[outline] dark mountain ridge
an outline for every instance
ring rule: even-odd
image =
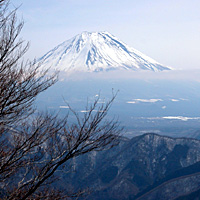
[[[107,200],[112,199],[156,199],[166,199],[165,196],[169,199],[178,198],[178,197],[200,189],[200,167],[200,141],[195,139],[185,138],[173,138],[151,133],[140,135],[129,140],[124,138],[119,145],[109,150],[101,152],[94,152],[74,160],[72,165],[73,169],[76,173],[72,173],[63,177],[63,188],[69,186],[75,190],[81,187],[90,188],[92,192],[86,199],[103,199]]]

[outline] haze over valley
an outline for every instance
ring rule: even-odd
[[[92,33],[88,32],[84,32],[71,39],[66,41],[52,49],[38,60],[42,69],[50,68],[50,72],[59,71],[59,80],[57,84],[41,95],[38,101],[38,106],[42,108],[59,110],[60,114],[65,114],[69,111],[66,102],[79,112],[84,112],[85,104],[94,102],[95,98],[99,98],[99,104],[104,103],[111,98],[113,91],[118,94],[109,114],[118,118],[122,125],[126,127],[128,136],[132,137],[139,134],[151,131],[166,135],[177,137],[193,137],[192,133],[199,129],[200,113],[199,93],[200,85],[198,81],[193,77],[186,77],[185,73],[163,65],[143,54],[125,44],[114,36],[106,32],[98,32]]]

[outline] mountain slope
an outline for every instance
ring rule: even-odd
[[[52,67],[58,70],[63,71],[79,71],[90,72],[107,71],[116,69],[137,70],[146,70],[157,71],[168,70],[170,69],[160,64],[154,60],[148,57],[136,50],[128,46],[122,42],[112,35],[107,32],[84,32],[76,36],[71,39],[64,42],[48,52],[38,60],[43,63],[42,65],[47,68]]]
[[[93,192],[85,199],[94,199],[98,200],[103,199],[107,200],[128,199],[135,199],[140,192],[139,199],[159,199],[157,200],[166,199],[164,194],[167,194],[167,198],[168,200],[176,198],[182,195],[185,195],[199,189],[199,182],[200,172],[199,168],[200,154],[200,141],[198,140],[185,138],[172,138],[155,134],[147,134],[135,137],[130,140],[123,139],[119,145],[110,150],[97,153],[98,152],[92,152],[92,153],[79,158],[73,161],[73,170],[77,172],[63,177],[63,189],[69,186],[68,184],[77,189],[83,187],[89,187]],[[151,190],[147,190],[148,187]]]

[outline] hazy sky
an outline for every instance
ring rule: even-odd
[[[25,40],[30,41],[31,45],[27,57],[34,58],[38,58],[48,51],[62,42],[84,31],[107,31],[119,38],[123,42],[149,56],[163,64],[177,69],[196,68],[200,68],[200,0],[112,0],[10,0],[14,6],[20,6],[18,13],[19,18],[23,18],[25,24],[21,35]]]

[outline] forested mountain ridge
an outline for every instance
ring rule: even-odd
[[[172,138],[158,135],[153,133],[150,133],[135,137],[131,139],[121,138],[120,144],[112,149],[101,152],[94,152],[74,160],[71,164],[74,172],[69,175],[63,176],[63,189],[67,186],[76,189],[84,186],[85,188],[89,187],[92,192],[89,194],[88,199],[153,199],[166,199],[164,198],[171,199],[184,195],[199,189],[200,166],[200,141],[195,139],[183,138]]]

